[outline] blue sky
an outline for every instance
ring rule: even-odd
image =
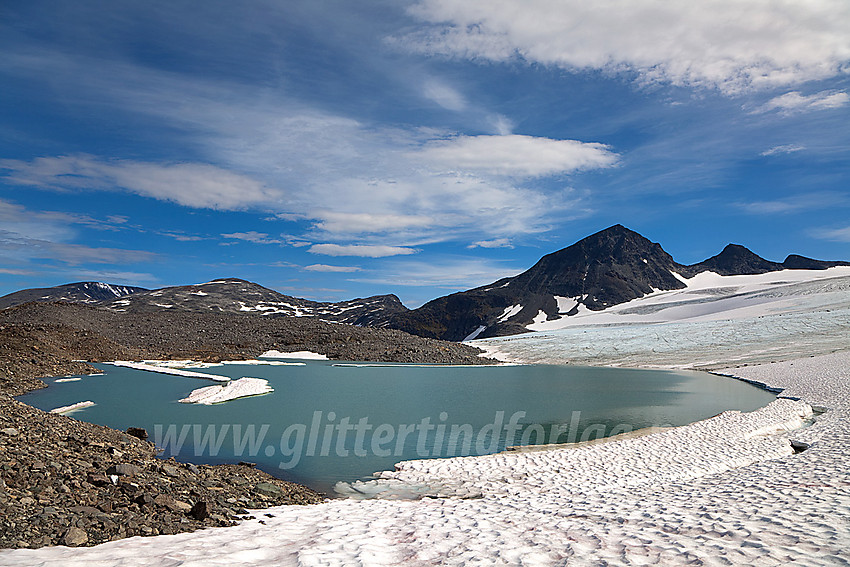
[[[292,295],[325,301],[394,292],[411,308],[438,296],[521,272],[543,255],[618,222],[658,242],[681,263],[694,263],[717,253],[729,242],[742,243],[768,259],[780,261],[791,252],[824,259],[850,259],[850,4],[844,0],[659,2],[655,0],[540,0],[517,2],[487,0],[210,2],[5,2],[0,16],[0,293],[89,279],[158,288],[236,275]]]

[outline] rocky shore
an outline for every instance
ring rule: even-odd
[[[0,394],[0,547],[34,548],[49,545],[92,545],[126,537],[181,533],[207,527],[232,525],[238,519],[247,515],[247,510],[285,504],[311,504],[323,501],[323,496],[305,487],[280,480],[246,465],[198,466],[157,458],[157,450],[152,443],[115,430],[40,411]]]
[[[246,516],[248,511],[286,504],[311,504],[323,501],[324,496],[300,485],[277,479],[246,464],[204,466],[159,459],[154,444],[129,434],[36,409],[16,401],[13,397],[44,386],[41,377],[98,372],[86,362],[144,358],[217,360],[252,358],[267,350],[322,352],[332,359],[475,364],[493,362],[479,357],[479,350],[463,345],[425,339],[392,330],[372,329],[289,318],[276,319],[228,314],[154,313],[141,316],[111,312],[82,305],[58,304],[29,304],[0,311],[0,548],[34,548],[51,545],[88,546],[126,537],[181,533],[209,527],[227,526]]]

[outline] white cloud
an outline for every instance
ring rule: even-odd
[[[207,238],[202,236],[185,234],[185,233],[174,231],[161,231],[156,233],[182,242],[190,242],[207,240]]]
[[[423,87],[423,92],[424,96],[446,109],[454,111],[462,111],[467,107],[467,103],[463,95],[453,88],[438,80],[434,79],[427,80]]]
[[[617,155],[610,151],[610,147],[599,143],[585,143],[574,140],[559,140],[521,135],[509,135],[493,136],[484,135],[480,136],[463,136],[430,142],[418,153],[424,160],[442,168],[468,170],[490,174],[523,177],[536,177],[574,172],[580,170],[610,167],[617,163]]]
[[[429,262],[407,259],[399,259],[392,264],[391,268],[379,274],[375,277],[358,279],[355,281],[383,284],[390,286],[427,287],[437,287],[453,290],[465,290],[493,282],[505,277],[516,275],[524,270],[504,266],[501,262],[486,259],[461,257],[438,260]]]
[[[347,273],[360,271],[360,267],[348,266],[341,266],[321,264],[314,264],[303,267],[303,269],[308,271],[338,273]]]
[[[832,109],[847,105],[850,101],[850,95],[841,91],[825,91],[809,95],[803,95],[797,91],[792,91],[772,99],[755,110],[754,113],[761,113],[777,111],[784,115],[790,115],[819,110]]]
[[[514,248],[509,239],[505,238],[498,238],[500,239],[487,240],[483,240],[475,242],[466,247],[471,249],[479,247],[484,248]]]
[[[315,228],[329,233],[342,234],[379,233],[389,231],[428,227],[435,225],[435,218],[423,215],[393,214],[380,214],[361,212],[320,211],[312,212],[312,216],[320,219],[314,224]]]
[[[6,182],[55,190],[124,190],[143,196],[171,202],[190,207],[229,210],[239,210],[281,199],[281,192],[267,187],[253,179],[212,165],[195,163],[162,164],[122,160],[105,160],[83,155],[36,158],[29,162],[18,160],[0,160],[0,169],[6,170]]]
[[[282,244],[284,240],[270,238],[268,234],[255,231],[250,231],[246,232],[241,232],[220,234],[223,238],[238,240],[260,244]]]
[[[133,65],[76,59],[50,52],[23,59],[13,69],[31,80],[44,80],[57,92],[66,92],[66,82],[77,88],[63,100],[87,104],[121,104],[124,110],[152,118],[180,132],[196,152],[217,165],[129,162],[83,156],[46,158],[30,162],[6,161],[7,175],[25,183],[55,188],[123,189],[191,206],[231,209],[260,209],[288,222],[308,223],[313,228],[297,236],[305,242],[378,244],[411,247],[447,240],[467,242],[543,232],[574,217],[575,211],[586,210],[582,197],[568,189],[535,183],[537,177],[612,165],[617,155],[600,144],[509,135],[500,140],[450,138],[457,133],[425,128],[400,129],[369,124],[311,109],[278,93],[258,94],[244,86],[190,79]],[[489,150],[522,153],[530,162],[521,164],[515,156],[505,164],[497,164],[484,153]],[[493,117],[495,131],[511,131],[510,120]],[[451,156],[451,149],[466,150],[462,164]]]
[[[850,5],[844,0],[792,0],[780,2],[765,0],[701,0],[697,2],[669,2],[657,0],[531,0],[521,3],[502,0],[422,0],[410,10],[413,15],[434,25],[429,29],[393,40],[423,52],[494,61],[517,59],[575,70],[600,69],[612,72],[631,71],[647,82],[667,82],[677,85],[718,88],[730,94],[749,88],[770,88],[840,75],[845,69],[850,55]]]
[[[401,255],[405,255],[416,254],[419,250],[412,248],[395,246],[379,245],[342,245],[328,243],[324,244],[316,244],[310,247],[309,252],[316,254],[332,256],[351,256],[377,258]]]
[[[781,145],[775,146],[764,151],[759,154],[762,156],[769,156],[793,153],[807,149],[804,146],[796,144],[787,144],[785,145]]]
[[[850,227],[844,227],[846,228],[832,229],[815,229],[811,231],[811,234],[817,238],[833,241],[844,242],[850,242]]]

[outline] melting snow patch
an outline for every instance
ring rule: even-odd
[[[315,353],[308,351],[283,352],[275,350],[269,350],[260,355],[260,358],[273,358],[292,359],[315,360],[329,360],[326,355]]]
[[[548,317],[546,313],[542,310],[539,310],[537,315],[534,317],[533,322],[535,324],[545,323]]]
[[[77,410],[96,405],[93,401],[83,401],[77,403],[52,409],[49,413],[61,414],[70,413]]]
[[[107,364],[122,367],[126,367],[134,369],[172,375],[207,379],[215,381],[226,382],[230,381],[229,377],[197,372],[188,371],[156,364],[149,361],[145,362],[115,361]]]
[[[188,397],[179,400],[180,403],[193,403],[206,405],[210,405],[224,402],[244,397],[266,394],[272,392],[273,388],[269,385],[267,380],[258,378],[244,377],[240,379],[228,382],[223,385],[215,385],[197,389],[192,391]]]
[[[479,326],[476,330],[471,333],[464,339],[462,340],[466,341],[469,341],[474,339],[480,335],[486,328],[486,326],[481,325],[483,326]]]
[[[523,306],[519,304],[508,307],[505,309],[503,313],[499,318],[497,322],[503,322],[512,317],[518,313],[523,309]],[[471,340],[470,338],[466,340]]]

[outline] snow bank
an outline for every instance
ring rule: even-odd
[[[326,355],[315,353],[309,351],[283,352],[275,350],[269,350],[260,355],[260,358],[273,358],[292,359],[290,358],[308,360],[329,360]]]
[[[96,405],[93,401],[83,401],[71,405],[59,407],[51,410],[49,413],[63,414],[72,412],[77,410]]]
[[[192,391],[188,397],[179,400],[180,403],[193,403],[206,405],[210,405],[224,402],[244,397],[266,394],[273,391],[267,380],[258,378],[244,377],[240,379],[228,382],[223,385],[215,385],[197,389]]]

